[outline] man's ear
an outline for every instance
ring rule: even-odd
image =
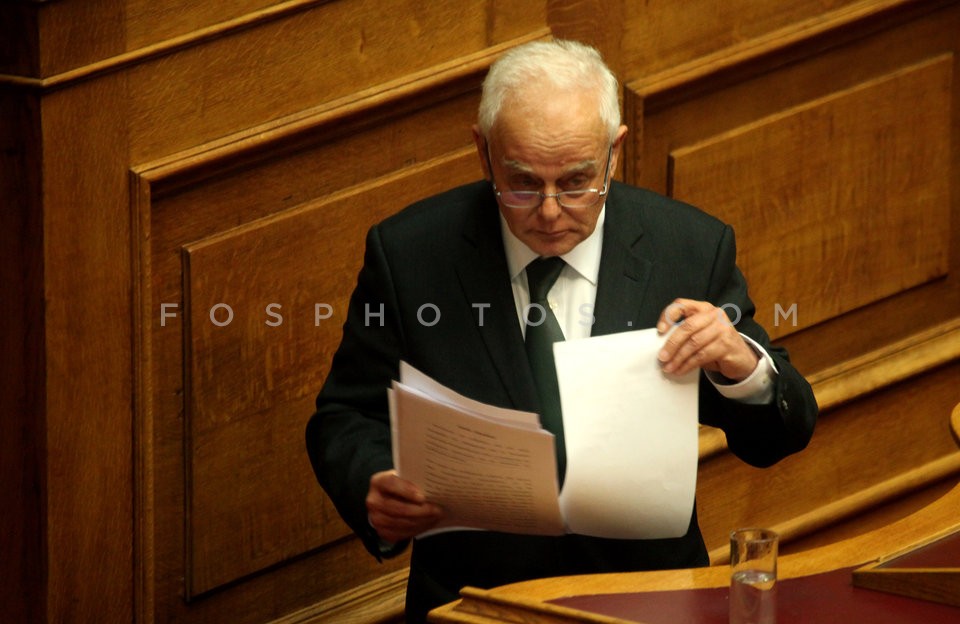
[[[620,158],[624,141],[628,133],[628,127],[625,125],[621,125],[612,143],[612,158],[614,162],[611,164],[612,176],[616,174],[619,170]]]
[[[487,156],[487,142],[480,131],[479,126],[475,124],[471,129],[484,177],[488,181],[492,180],[492,172],[489,171],[489,162]]]

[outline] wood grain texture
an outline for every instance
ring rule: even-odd
[[[484,18],[486,0],[434,4],[429,7],[413,0],[330,2],[300,14],[179,51],[152,62],[141,64],[131,70],[131,127],[134,149],[131,155],[134,162],[144,162],[221,137],[235,131],[287,116],[425,71],[435,71],[435,66],[487,49],[489,36]],[[528,32],[542,28],[542,24],[519,22],[511,29]],[[217,77],[198,84],[198,74]],[[476,19],[462,19],[466,15],[475,15]]]
[[[361,263],[361,245],[367,228],[425,193],[441,192],[451,179],[471,180],[477,173],[477,157],[469,147],[452,158],[439,159],[297,209],[186,246],[184,309],[185,328],[186,420],[188,445],[188,536],[192,565],[190,572],[191,595],[199,593],[347,536],[347,532],[330,505],[321,503],[319,490],[303,455],[303,429],[317,392],[317,379],[324,378],[346,316],[347,296]],[[322,505],[326,513],[319,517],[316,512]]]
[[[141,233],[143,391],[148,392],[143,417],[144,509],[153,512],[144,541],[143,596],[151,617],[203,618],[226,609],[249,621],[280,615],[257,601],[264,595],[320,618],[309,602],[318,600],[335,612],[371,611],[372,605],[343,593],[349,588],[404,567],[405,557],[379,569],[358,547],[315,482],[302,452],[302,430],[338,339],[346,305],[361,259],[363,234],[368,226],[414,199],[480,175],[468,129],[474,113],[484,58],[480,58],[368,94],[339,108],[326,107],[142,167],[135,177]],[[211,322],[208,311],[222,300],[233,307],[236,321],[221,328]],[[390,610],[397,597],[374,589],[368,601]],[[271,328],[265,305],[277,301],[285,323]],[[330,303],[334,316],[314,326],[315,303]],[[185,590],[193,599],[187,610],[171,598]],[[169,318],[161,319],[162,304],[172,305]]]
[[[132,291],[131,226],[126,172],[126,126],[113,118],[95,114],[102,107],[118,106],[125,94],[123,79],[117,78],[83,85],[66,97],[46,97],[42,103],[44,294],[43,319],[46,351],[45,438],[47,477],[45,488],[48,611],[51,615],[69,613],[78,620],[122,620],[132,611],[133,585],[129,573],[115,573],[133,564],[132,421],[133,382],[130,349],[132,342]]]
[[[956,479],[960,471],[960,455],[950,433],[949,413],[957,401],[955,383],[960,367],[956,362],[922,377],[882,389],[822,416],[808,448],[768,469],[750,468],[729,454],[720,454],[702,461],[698,473],[697,496],[698,516],[708,549],[722,555],[732,527],[752,525],[785,527],[785,544],[850,520],[850,526],[839,526],[833,534],[842,536],[868,523],[871,510],[889,501],[929,487],[942,480]],[[916,509],[904,509],[897,513],[908,513]],[[879,412],[888,417],[877,418]]]
[[[545,605],[547,601],[568,596],[717,587],[727,586],[729,582],[729,566],[719,565],[704,568],[632,573],[586,575],[533,580],[488,590],[472,589],[464,593],[464,599],[430,612],[430,622],[475,624],[491,624],[497,622],[555,622],[553,605]],[[960,501],[960,486],[956,486],[941,498],[899,521],[837,543],[778,558],[778,578],[794,578],[859,565],[960,530],[955,511]],[[595,614],[567,611],[568,621],[592,622]]]
[[[755,303],[764,315],[774,310],[775,325],[769,329],[773,338],[808,327],[945,275],[948,271],[950,199],[951,55],[944,55],[736,128],[698,143],[672,150],[668,183],[671,195],[699,206],[709,206],[714,214],[737,227],[740,266],[756,294]],[[797,319],[785,318],[794,305]]]
[[[854,571],[853,582],[855,586],[872,589],[923,600],[927,600],[960,607],[960,568],[946,569],[892,569],[873,568]]]
[[[0,4],[0,309],[3,313],[0,449],[2,517],[0,613],[25,621],[213,622],[397,621],[408,559],[377,564],[347,531],[311,477],[295,436],[338,340],[338,329],[312,325],[315,293],[343,302],[352,288],[365,226],[412,198],[480,175],[469,154],[480,80],[492,59],[513,45],[553,34],[594,42],[626,84],[624,106],[631,133],[622,176],[657,190],[669,191],[671,153],[680,186],[715,175],[697,159],[724,167],[723,155],[737,155],[739,186],[778,182],[784,205],[845,218],[841,237],[819,236],[830,262],[846,253],[839,273],[818,265],[784,263],[788,254],[748,241],[757,211],[737,226],[748,266],[774,266],[810,288],[814,274],[844,285],[855,271],[873,271],[855,306],[837,306],[837,293],[822,292],[820,323],[807,318],[778,339],[813,380],[826,413],[811,450],[765,476],[781,484],[803,483],[812,507],[777,516],[771,502],[753,499],[729,511],[789,523],[820,509],[834,524],[795,538],[796,545],[834,542],[906,516],[945,488],[952,460],[936,416],[954,396],[960,310],[960,220],[959,5],[956,1],[834,0],[712,2],[500,0],[424,3],[407,0],[241,0],[209,4],[172,0],[23,0]],[[804,165],[849,167],[821,156],[827,143],[876,166],[858,189],[898,199],[875,213],[840,193],[824,193],[824,175],[803,178]],[[749,152],[762,140],[792,144],[781,170],[765,171]],[[705,431],[704,474],[730,468],[721,434]],[[202,312],[221,296],[236,307],[233,325],[217,329]],[[280,289],[284,324],[269,327],[263,296]],[[750,276],[758,302],[789,285]],[[846,445],[868,459],[867,469],[852,472],[839,451]],[[821,131],[827,117],[853,130],[828,142]],[[823,496],[822,481],[843,473],[840,497]],[[885,249],[870,253],[853,234],[855,224]],[[899,423],[910,448],[889,448]],[[176,316],[161,323],[162,303],[176,304]],[[760,321],[776,329],[774,311],[761,310]],[[309,307],[306,323],[294,324],[300,307]],[[891,163],[868,151],[887,148]],[[717,514],[711,532],[729,520]]]
[[[840,14],[818,26],[807,55],[800,41],[810,24],[785,33],[783,42],[767,38],[627,85],[625,103],[634,137],[627,179],[669,193],[688,183],[674,180],[670,154],[691,158],[694,150],[709,150],[713,141],[738,143],[746,158],[737,164],[757,167],[754,175],[734,165],[710,191],[717,198],[693,197],[701,207],[730,221],[739,235],[741,258],[758,304],[758,319],[789,348],[801,370],[811,374],[887,344],[905,340],[917,332],[953,322],[960,307],[960,288],[955,250],[960,241],[955,228],[943,226],[959,218],[954,183],[957,160],[952,144],[956,123],[956,40],[945,33],[960,26],[957,13],[953,10],[905,20],[896,28],[878,28],[875,22],[856,36],[862,26]],[[894,88],[901,79],[918,78],[937,94],[913,101],[911,138],[899,134],[897,153],[927,156],[938,172],[895,205],[884,202],[927,173],[903,164],[903,159],[887,160],[891,127],[903,131],[899,114],[883,115],[899,105],[891,100],[872,102],[866,96],[874,89]],[[810,222],[811,218],[848,215],[867,193],[875,197],[856,211],[857,233],[892,242],[829,260],[833,237],[852,239],[844,219]],[[813,115],[838,106],[849,106],[846,126],[823,126],[831,117],[804,120],[801,130],[780,135],[763,146],[793,114]],[[864,274],[885,262],[894,262],[901,277],[882,287],[887,278],[864,280]],[[779,275],[769,280],[749,267],[757,258],[752,250],[792,278]],[[902,281],[903,274],[919,264],[900,261],[933,251],[911,280]],[[934,235],[935,243],[899,240],[925,228]],[[781,199],[786,195],[797,201],[806,195],[811,203],[792,211]],[[784,227],[779,236],[751,236],[779,222]],[[804,289],[810,289],[807,322],[799,299]],[[927,134],[927,107],[941,130]],[[754,162],[751,149],[773,150]],[[865,295],[873,287],[889,294],[883,297]],[[738,160],[732,151],[726,151],[726,167]],[[819,144],[827,150],[811,154],[807,147]],[[806,237],[821,243],[804,249]],[[874,151],[858,151],[873,142]],[[869,305],[850,305],[859,298]],[[909,102],[909,90],[898,95]],[[808,321],[816,329],[803,330]],[[809,177],[819,167],[822,175]]]

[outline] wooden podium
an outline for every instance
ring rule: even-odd
[[[726,622],[729,569],[721,565],[708,568],[613,574],[604,574],[540,579],[487,590],[464,588],[461,599],[430,612],[430,621],[440,623],[479,624],[528,623],[586,623],[606,624],[638,622],[649,624],[672,621]],[[952,590],[955,601],[957,569],[923,575],[914,573],[896,578],[896,593],[911,597],[895,596],[888,582],[880,593],[853,582],[854,571],[870,564],[889,560],[892,553],[907,553],[940,540],[952,540],[952,553],[940,556],[955,557],[960,545],[960,484],[945,496],[912,515],[890,525],[847,540],[781,558],[778,607],[785,611],[818,608],[841,617],[840,610],[851,609],[851,622],[864,615],[864,604],[889,618],[870,622],[898,622],[923,621],[927,624],[960,621],[960,608],[932,601]],[[939,577],[955,584],[931,590],[931,579]],[[780,624],[799,620],[780,612]]]
[[[960,622],[960,483],[942,497],[901,520],[841,541],[779,558],[778,615],[780,624],[803,621],[872,622]],[[545,578],[484,590],[464,588],[461,599],[430,612],[431,622],[469,624],[538,623],[587,623],[605,624],[641,622],[648,624],[677,621],[726,623],[729,570],[724,564],[706,568]],[[953,433],[960,433],[960,405],[953,413]],[[876,614],[863,620],[866,612]]]
[[[932,540],[929,544],[920,544],[905,551],[866,565],[854,571],[852,583],[856,586],[960,607],[960,532],[951,537]],[[951,414],[951,429],[956,442],[960,446],[960,404]],[[957,545],[951,549],[942,545],[947,538]]]

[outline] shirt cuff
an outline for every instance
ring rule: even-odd
[[[771,404],[774,398],[774,383],[777,379],[778,373],[774,362],[770,355],[758,343],[748,336],[740,334],[745,341],[755,352],[759,357],[757,365],[753,372],[745,379],[739,382],[733,383],[722,375],[711,371],[705,371],[707,378],[724,397],[747,404],[758,405]]]

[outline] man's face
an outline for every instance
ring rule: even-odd
[[[611,147],[606,129],[600,120],[593,94],[560,94],[542,90],[506,100],[487,143],[474,129],[477,146],[487,177],[491,176],[500,191],[539,191],[546,194],[586,188],[602,189],[609,155],[611,176],[615,168],[626,127],[621,127]],[[571,209],[563,207],[552,196],[535,208],[512,208],[500,201],[500,209],[511,232],[537,254],[546,257],[564,255],[594,232],[605,197],[601,197],[592,207]],[[487,150],[492,171],[487,171]]]

